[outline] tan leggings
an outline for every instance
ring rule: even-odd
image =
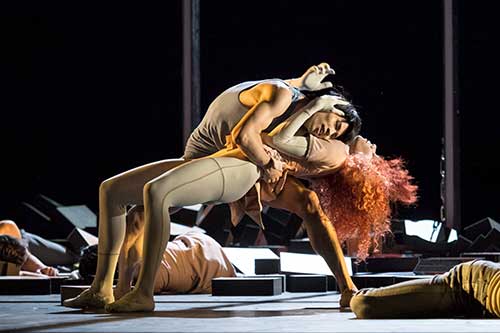
[[[259,168],[251,162],[232,157],[207,157],[187,162],[180,159],[162,161],[140,167],[106,180],[100,187],[100,214],[98,267],[93,285],[99,289],[112,290],[112,275],[116,267],[116,262],[125,234],[125,207],[129,204],[143,204],[145,211],[144,259],[135,289],[153,295],[154,279],[170,235],[170,225],[169,208],[208,202],[226,203],[234,201],[242,197],[256,182],[260,176]]]
[[[498,280],[500,272],[500,264],[481,260],[476,260],[455,266],[449,271],[443,274],[437,275],[432,278],[407,281],[386,287],[362,289],[352,298],[350,304],[351,308],[358,318],[366,319],[387,318],[420,318],[465,316],[466,317],[500,317],[500,284]]]

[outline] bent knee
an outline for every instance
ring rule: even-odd
[[[299,207],[297,207],[299,214],[297,215],[302,215],[302,217],[309,215],[317,214],[320,210],[320,205],[319,200],[317,195],[314,191],[307,189],[302,192],[300,196],[300,199],[298,203]]]
[[[99,193],[102,197],[102,195],[106,195],[106,196],[110,194],[116,186],[115,185],[116,181],[112,178],[108,179],[107,179],[102,182],[101,183],[99,187]]]
[[[173,187],[171,183],[168,178],[165,178],[160,181],[158,180],[154,180],[146,183],[143,188],[143,196],[146,201],[150,204],[159,200],[166,204],[168,200],[168,195]]]

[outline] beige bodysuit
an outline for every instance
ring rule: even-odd
[[[161,264],[156,276],[154,292],[181,293],[211,293],[211,279],[219,277],[235,277],[236,273],[232,265],[224,253],[220,245],[212,238],[204,234],[196,232],[189,232],[176,237],[173,241],[168,243],[162,258]]]

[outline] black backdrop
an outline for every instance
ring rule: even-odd
[[[128,168],[154,160],[180,156],[182,152],[181,123],[181,11],[180,0],[166,2],[126,4],[118,3],[79,4],[62,2],[1,10],[0,33],[2,44],[0,59],[2,94],[0,102],[1,116],[1,185],[0,217],[9,218],[20,201],[40,192],[66,204],[85,204],[97,211],[97,191],[100,181]],[[405,158],[420,187],[420,201],[417,209],[401,210],[402,217],[439,219],[439,165],[442,131],[442,9],[440,1],[261,1],[246,2],[201,0],[201,65],[202,113],[216,95],[226,88],[241,81],[272,77],[296,77],[312,64],[327,60],[337,71],[336,80],[349,91],[364,120],[363,134],[378,144],[380,154]],[[478,87],[475,82],[483,82],[489,65],[495,65],[493,56],[481,57],[475,54],[476,47],[491,48],[495,40],[492,2],[484,2],[466,10],[466,24],[462,29],[466,59],[461,80],[470,94],[463,106],[478,105],[476,96],[480,96],[481,110],[489,110],[485,93],[495,96],[491,88]],[[495,176],[486,178],[490,184],[483,192],[492,195],[500,182]],[[477,126],[495,132],[495,124],[481,121]],[[491,205],[491,217],[500,217],[495,205]],[[471,150],[464,149],[464,164],[468,163]],[[478,72],[473,67],[479,61],[484,68]],[[488,164],[479,161],[472,165],[478,168]],[[463,172],[472,172],[466,165]]]

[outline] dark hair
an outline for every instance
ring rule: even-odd
[[[0,237],[0,260],[16,264],[17,265],[23,265],[28,257],[28,252],[26,242],[6,234],[2,234]]]
[[[359,133],[361,128],[362,122],[360,117],[356,109],[352,103],[348,98],[349,95],[345,91],[341,86],[336,86],[315,91],[309,91],[301,90],[301,91],[309,101],[310,100],[325,95],[329,95],[336,96],[340,97],[346,100],[351,104],[347,105],[337,105],[337,108],[341,110],[345,113],[345,117],[348,127],[344,133],[340,136],[337,139],[342,141],[346,143],[350,143]]]

